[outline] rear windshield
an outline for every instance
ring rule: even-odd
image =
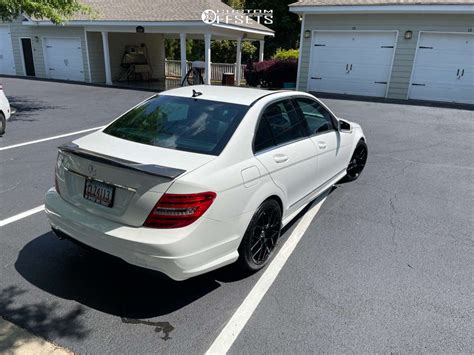
[[[157,96],[148,100],[141,105],[131,110],[115,121],[103,131],[107,134],[127,140],[160,147],[212,155],[219,155],[225,146],[248,109],[248,106],[198,99],[169,96]]]

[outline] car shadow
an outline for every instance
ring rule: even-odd
[[[219,283],[208,274],[182,282],[176,282],[157,272],[133,266],[124,262],[120,259],[101,252],[84,249],[68,241],[61,241],[50,231],[42,235],[25,245],[19,254],[15,266],[16,270],[28,281],[35,286],[47,292],[63,299],[74,300],[79,303],[102,312],[128,319],[149,318],[168,314],[193,302],[219,287]]]
[[[234,264],[209,273],[181,282],[176,282],[157,272],[133,266],[113,256],[97,251],[90,251],[67,241],[61,241],[51,232],[42,235],[25,245],[19,253],[15,266],[16,270],[28,281],[35,286],[49,293],[61,298],[75,301],[86,306],[127,320],[151,318],[169,314],[190,304],[219,288],[221,284],[237,282],[249,276],[241,272]],[[308,206],[291,222],[283,230],[281,247],[293,227],[309,208],[323,199],[319,198]],[[328,196],[332,189],[323,196]]]

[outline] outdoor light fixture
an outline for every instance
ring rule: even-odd
[[[406,38],[407,40],[412,38],[412,31],[409,30],[405,32],[404,36],[405,40]]]
[[[306,30],[304,33],[304,38],[310,38],[311,36],[311,32],[310,30]]]
[[[39,37],[38,36],[34,36],[35,42],[39,43],[37,42],[39,42]]]

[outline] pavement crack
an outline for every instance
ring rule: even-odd
[[[21,183],[21,181],[17,182],[14,186],[11,186],[11,187],[4,190],[1,190],[0,193],[1,194],[11,191],[17,188]]]
[[[398,214],[394,204],[394,199],[396,199],[397,194],[395,193],[394,195],[389,198],[389,203],[391,210],[390,217],[389,221],[392,229],[391,240],[392,244],[395,248],[395,252],[398,246],[396,240],[396,234],[397,228],[394,221],[395,216]]]

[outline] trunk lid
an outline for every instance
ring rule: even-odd
[[[132,226],[141,226],[156,203],[172,184],[174,180],[186,173],[194,170],[213,160],[215,156],[194,153],[163,148],[134,142],[111,136],[102,132],[97,132],[74,141],[72,144],[61,146],[56,169],[57,187],[62,198],[79,208],[101,217]],[[84,196],[85,186],[88,179],[95,180],[93,184],[113,186],[114,196],[111,207],[88,200]]]

